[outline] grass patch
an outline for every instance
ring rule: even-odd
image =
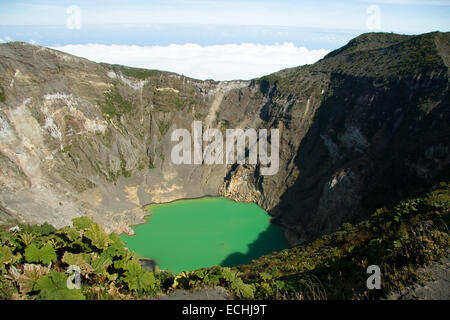
[[[201,120],[203,116],[201,113],[197,113],[194,115],[194,119],[197,120]]]
[[[70,152],[71,148],[72,148],[72,144],[71,144],[69,145],[68,145],[64,147],[63,148],[58,150],[58,153],[66,153]]]
[[[79,177],[74,173],[68,170],[63,170],[59,172],[60,176],[70,185],[75,189],[77,193],[81,193],[96,186],[93,182],[88,179],[83,177]]]
[[[121,174],[126,178],[132,177],[131,176],[131,171],[127,171],[126,169],[126,165],[125,161],[121,161]]]
[[[0,88],[0,102],[4,102],[6,101],[6,97],[4,88],[1,85]]]
[[[178,93],[170,90],[155,90],[153,97],[153,103],[157,109],[154,110],[169,111],[174,109],[180,111],[184,110],[189,103],[188,99],[183,99],[179,97]]]
[[[115,90],[113,91],[109,91],[105,93],[105,99],[103,103],[100,102],[101,110],[105,118],[111,119],[116,118],[119,122],[121,115],[129,113],[132,109],[132,104],[128,101],[123,99],[121,95]]]
[[[116,72],[121,72],[124,76],[129,77],[131,77],[140,80],[144,80],[150,77],[154,76],[158,76],[161,72],[156,70],[150,70],[146,69],[129,67],[120,65],[114,65],[102,64],[110,68]]]
[[[161,136],[164,136],[166,134],[170,127],[170,121],[164,122],[162,119],[161,121],[157,121],[158,127],[159,133],[160,131]]]

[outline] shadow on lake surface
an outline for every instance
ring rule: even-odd
[[[241,253],[239,252],[233,253],[226,257],[220,264],[221,266],[226,267],[230,267],[246,263],[252,260],[271,253],[275,251],[280,251],[289,247],[284,238],[283,233],[277,225],[270,224],[268,228],[264,231],[260,233],[255,241],[248,245],[248,250],[246,254]]]

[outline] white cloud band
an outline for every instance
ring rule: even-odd
[[[324,57],[329,51],[323,49],[315,50],[309,50],[303,47],[298,47],[291,43],[264,45],[249,43],[242,44],[230,44],[224,45],[202,46],[195,44],[160,46],[101,45],[103,44],[69,45],[53,48],[55,49],[98,62],[103,62],[150,69],[155,69],[174,72],[198,79],[231,80],[236,79],[249,79],[262,76],[286,68],[307,64],[311,64]]]

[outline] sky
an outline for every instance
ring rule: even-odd
[[[96,61],[124,64],[134,66],[172,71],[195,77],[222,80],[251,78],[284,68],[314,62],[323,57],[326,53],[343,45],[357,35],[367,32],[390,32],[416,34],[434,31],[450,31],[450,0],[331,0],[315,1],[307,0],[131,0],[127,1],[111,0],[16,0],[10,1],[0,0],[0,42],[21,41],[55,48]]]
[[[372,5],[380,6],[382,16],[382,31],[404,32],[409,33],[449,29],[450,23],[450,1],[446,0],[349,0],[345,1],[327,0],[319,1],[289,0],[137,0],[120,1],[116,0],[59,0],[55,1],[43,0],[16,0],[10,1],[0,0],[0,20],[2,25],[52,25],[65,24],[67,15],[66,11],[69,6],[77,6],[82,10],[83,24],[219,24],[242,25],[259,25],[346,29],[366,30],[367,8]]]

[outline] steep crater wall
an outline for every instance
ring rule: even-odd
[[[256,202],[269,212],[284,229],[287,238],[292,245],[307,242],[322,234],[331,232],[344,222],[361,220],[374,208],[410,194],[448,172],[449,156],[449,105],[447,57],[442,54],[449,41],[448,34],[434,33],[415,37],[369,34],[355,39],[351,46],[338,50],[314,65],[288,69],[256,80],[223,82],[199,81],[171,73],[95,63],[46,48],[18,43],[0,44],[0,84],[4,98],[0,100],[0,216],[4,220],[14,218],[27,222],[41,223],[47,221],[57,226],[68,224],[74,216],[89,215],[109,231],[132,232],[129,226],[143,221],[145,204],[212,195],[222,195],[235,200]],[[257,165],[174,165],[170,160],[172,145],[170,135],[175,128],[190,128],[193,120],[201,120],[205,128],[220,128],[224,133],[227,128],[278,128],[280,132],[280,169],[275,176],[261,176]]]

